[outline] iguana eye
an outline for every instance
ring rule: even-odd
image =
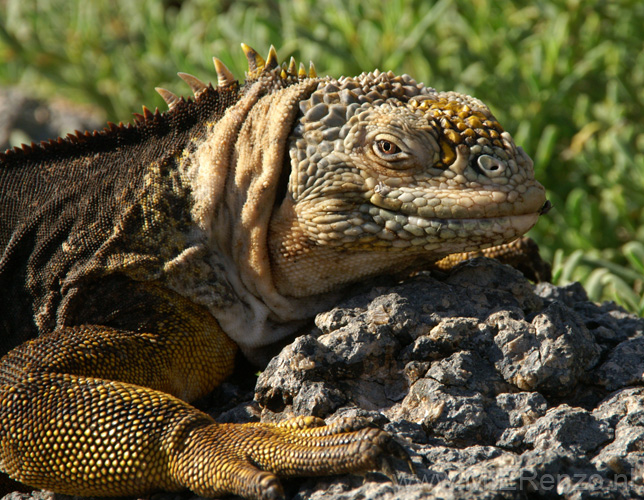
[[[387,167],[394,168],[406,168],[406,160],[410,159],[410,154],[402,141],[391,134],[380,134],[372,139],[372,149],[375,155],[385,162]]]
[[[400,152],[400,148],[392,142],[387,140],[380,140],[376,142],[376,147],[381,155],[387,156],[391,156],[396,154]]]

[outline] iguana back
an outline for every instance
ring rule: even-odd
[[[153,268],[160,265],[158,242],[140,238],[146,233],[163,232],[168,221],[184,229],[190,220],[190,196],[177,167],[180,155],[190,150],[192,141],[198,141],[205,133],[205,124],[216,121],[236,98],[236,92],[216,92],[211,89],[199,102],[180,100],[172,111],[163,114],[146,112],[145,117],[135,125],[112,125],[100,132],[70,134],[67,138],[8,151],[0,163],[0,184],[2,195],[0,206],[0,248],[4,249],[0,259],[0,353],[5,353],[11,348],[40,333],[46,333],[71,321],[60,321],[58,310],[67,307],[60,302],[81,290],[84,282],[100,279],[120,265],[124,270],[136,263]]]

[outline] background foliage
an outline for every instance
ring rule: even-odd
[[[189,89],[175,76],[177,71],[192,73],[206,81],[215,78],[210,58],[217,54],[240,78],[245,68],[239,41],[263,51],[274,43],[281,58],[313,59],[319,72],[339,76],[377,68],[407,73],[439,89],[453,89],[480,97],[492,108],[499,120],[534,159],[538,177],[547,188],[555,208],[531,233],[540,243],[547,258],[554,259],[556,283],[582,280],[593,299],[615,299],[631,310],[644,314],[644,45],[643,41],[644,3],[639,0],[596,1],[562,0],[515,2],[508,0],[437,1],[419,0],[296,0],[291,2],[236,0],[198,0],[172,1],[0,0],[0,85],[17,85],[39,96],[55,95],[101,106],[111,121],[126,121],[141,105],[166,107],[152,88],[159,85],[185,95]]]

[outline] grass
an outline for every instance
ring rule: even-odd
[[[641,32],[644,21],[644,4],[638,0],[619,0],[611,2],[475,0],[470,2],[413,0],[382,1],[298,0],[291,2],[220,1],[204,0],[165,1],[1,0],[0,11],[0,85],[17,85],[41,96],[57,95],[100,106],[111,121],[125,120],[143,105],[165,107],[152,88],[159,85],[186,95],[187,87],[176,78],[176,71],[190,72],[206,80],[214,78],[210,58],[216,54],[240,77],[245,69],[239,41],[265,51],[273,43],[281,58],[312,59],[321,74],[357,74],[375,68],[408,73],[438,89],[451,89],[475,95],[488,103],[504,126],[534,159],[536,171],[555,207],[531,233],[554,264],[557,284],[580,280],[594,300],[610,299],[643,316],[644,310],[644,54]]]

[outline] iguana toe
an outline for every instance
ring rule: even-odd
[[[328,426],[302,427],[302,424],[318,424],[317,420],[306,417],[291,420],[281,424],[254,423],[241,425],[216,424],[195,428],[187,438],[185,446],[176,459],[176,478],[184,486],[198,494],[211,497],[227,493],[237,494],[246,498],[263,499],[282,498],[283,492],[278,477],[318,476],[323,475],[379,471],[395,478],[393,470],[386,457],[391,456],[398,458],[409,459],[407,455],[388,433],[375,428],[365,427],[358,430],[345,430],[355,425],[348,420]]]

